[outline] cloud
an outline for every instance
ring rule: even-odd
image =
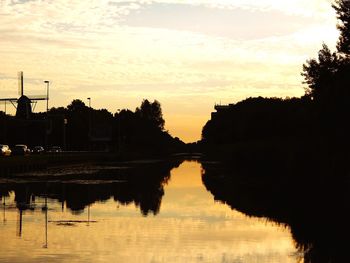
[[[72,0],[24,1],[2,0],[0,4],[0,84],[1,96],[17,95],[17,71],[24,71],[25,88],[28,93],[40,93],[45,87],[42,80],[50,80],[51,94],[50,106],[66,105],[76,98],[93,97],[95,106],[106,108],[114,112],[119,108],[126,107],[133,109],[140,104],[142,98],[160,99],[169,120],[176,114],[196,115],[200,120],[208,118],[214,102],[230,103],[251,96],[294,96],[303,94],[300,72],[302,64],[308,58],[315,56],[323,41],[334,46],[337,36],[335,16],[328,0],[293,1],[253,0],[215,0],[201,0],[184,1],[176,0],[138,1],[98,0]],[[188,137],[198,138],[202,123],[197,123],[198,133]],[[183,134],[187,127],[179,123],[179,131]],[[37,110],[45,109],[45,105],[38,104]],[[176,136],[176,126],[171,124],[172,131]]]
[[[142,5],[163,4],[176,4],[198,6],[202,6],[219,9],[242,9],[260,12],[272,11],[284,12],[282,13],[297,15],[310,17],[311,16],[320,16],[324,17],[329,18],[333,11],[329,8],[333,1],[331,0],[312,0],[308,1],[300,0],[289,1],[267,0],[262,0],[258,1],[252,0],[219,0],[215,1],[209,0],[193,0],[189,1],[177,0],[153,0],[145,1],[136,0],[127,2],[131,2],[138,3]],[[114,3],[121,3],[125,2],[125,0],[113,0]]]
[[[121,23],[133,27],[158,28],[162,28],[174,30],[189,31],[215,36],[239,39],[258,39],[272,36],[287,35],[303,28],[307,24],[314,24],[320,22],[320,18],[305,17],[286,14],[272,10],[261,12],[239,8],[233,9],[214,9],[207,6],[201,6],[178,4],[158,4],[160,3],[145,6],[130,13]],[[178,18],[180,13],[181,19]]]

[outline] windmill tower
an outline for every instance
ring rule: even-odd
[[[18,75],[18,87],[19,99],[17,100],[16,117],[20,119],[30,119],[32,114],[32,108],[31,101],[28,97],[24,95],[23,74],[23,72],[19,72]]]
[[[30,119],[33,111],[35,110],[36,105],[38,101],[44,100],[48,101],[49,99],[48,93],[47,91],[47,95],[42,95],[28,96],[24,95],[24,83],[23,72],[21,71],[22,72],[18,72],[18,94],[19,98],[0,98],[0,103],[4,103],[5,105],[5,114],[6,112],[6,108],[7,102],[11,103],[16,109],[16,117],[20,119]]]

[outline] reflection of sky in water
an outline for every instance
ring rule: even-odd
[[[42,247],[45,240],[45,214],[39,209],[32,211],[26,211],[23,216],[22,237],[16,237],[18,213],[14,208],[6,210],[6,222],[0,222],[0,231],[3,239],[0,246],[0,262],[144,262],[293,262],[297,262],[292,239],[288,230],[260,219],[246,217],[241,213],[231,210],[228,206],[215,202],[212,195],[202,185],[200,173],[200,164],[195,162],[185,162],[180,167],[173,170],[171,179],[165,187],[165,193],[163,197],[159,215],[144,217],[140,214],[140,210],[133,204],[126,206],[121,205],[111,199],[106,202],[98,202],[91,206],[91,220],[96,220],[96,223],[77,223],[70,226],[64,226],[49,222],[48,239],[48,250]],[[50,221],[63,220],[88,220],[87,208],[82,214],[74,215],[69,211],[61,212],[61,205],[54,200],[50,200],[48,216]],[[8,205],[12,204],[13,194],[7,201]]]

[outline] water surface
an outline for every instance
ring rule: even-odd
[[[116,180],[102,181],[95,180],[62,182],[56,181],[38,182],[3,182],[0,187],[2,191],[2,219],[0,223],[0,229],[2,240],[0,246],[0,262],[215,262],[277,262],[298,262],[299,258],[289,229],[262,218],[249,217],[232,209],[225,204],[215,201],[211,193],[207,191],[202,181],[201,163],[193,161],[185,161],[179,167],[155,170],[138,170],[138,177],[147,178],[149,172],[163,174],[152,182],[143,181],[139,183]]]

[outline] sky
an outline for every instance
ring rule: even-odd
[[[301,75],[302,65],[308,59],[316,56],[323,42],[334,48],[338,35],[335,13],[331,6],[332,0],[292,0],[288,1],[274,0],[138,0],[0,0],[0,98],[17,96],[17,71],[24,71],[25,95],[41,95],[46,93],[45,79],[50,81],[50,107],[66,106],[74,99],[80,99],[88,104],[87,98],[91,97],[91,106],[96,109],[105,108],[113,113],[120,109],[127,108],[133,110],[140,105],[143,99],[157,100],[161,103],[165,122],[165,129],[186,142],[200,140],[202,126],[209,120],[215,104],[233,103],[249,97],[259,96],[272,97],[286,97],[301,96],[304,92]],[[45,102],[39,102],[35,110],[42,111],[46,108]],[[7,105],[7,111],[13,113],[13,109]],[[0,105],[0,110],[4,111],[4,105]]]

